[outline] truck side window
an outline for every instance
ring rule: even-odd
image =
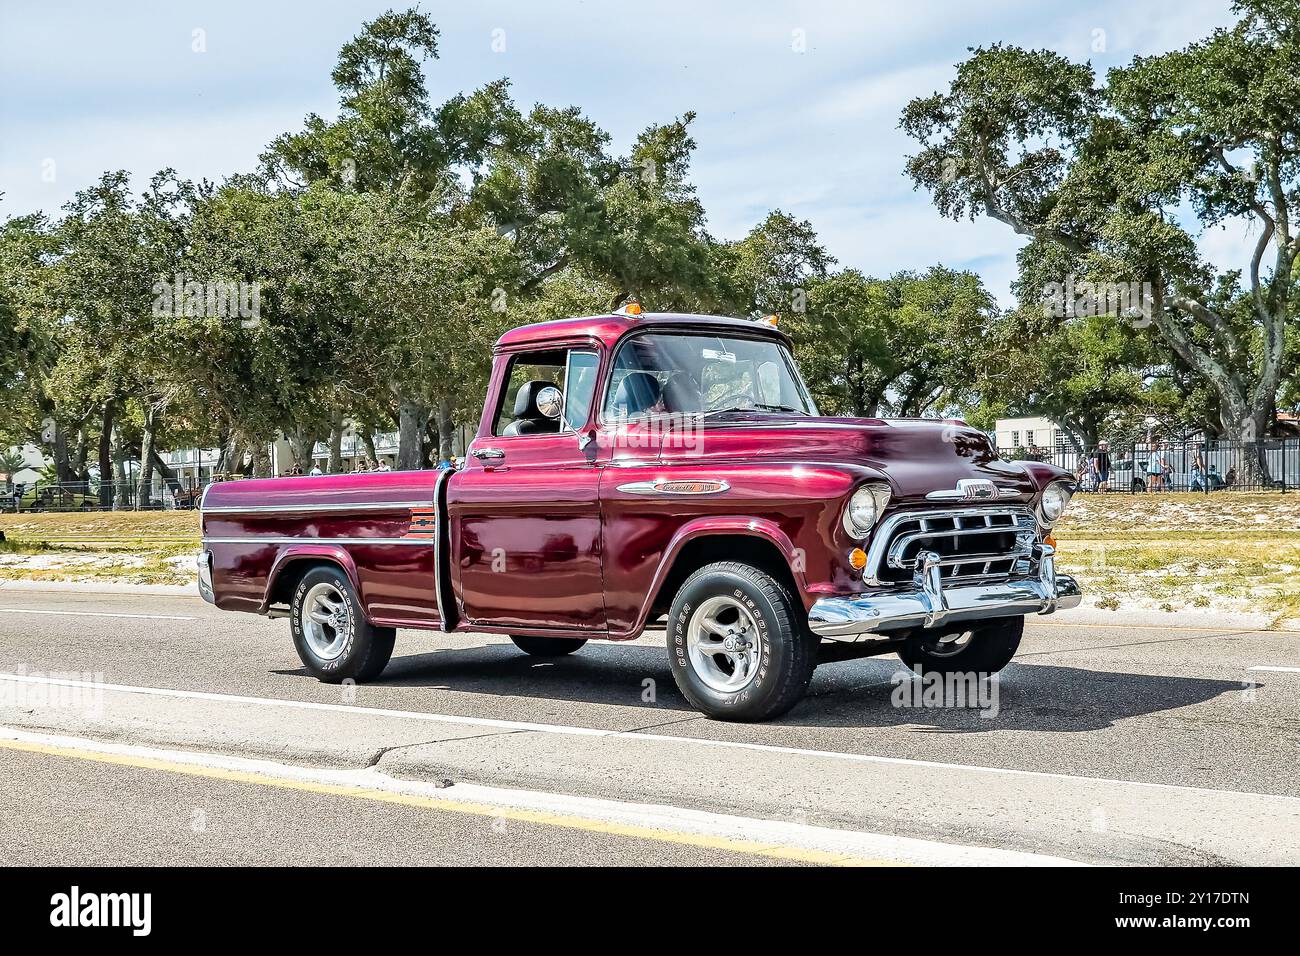
[[[576,431],[583,427],[587,421],[596,386],[599,357],[595,351],[571,350],[568,355],[568,364],[565,374],[564,390],[565,398],[563,419],[566,429]]]
[[[545,351],[522,353],[511,358],[506,380],[507,384],[495,419],[493,434],[501,436],[555,433],[564,430],[573,430],[585,424],[595,384],[598,354],[589,350],[550,349]],[[564,397],[563,410],[559,418],[547,417],[538,406],[539,395],[548,385],[559,389]]]

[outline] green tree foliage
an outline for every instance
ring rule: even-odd
[[[1072,63],[1054,53],[999,45],[974,50],[948,91],[911,101],[900,125],[923,146],[905,167],[918,186],[929,190],[939,211],[950,217],[988,215],[1032,239],[1030,251],[1051,255],[1078,277],[1108,282],[1149,281],[1153,290],[1152,324],[1165,346],[1207,381],[1216,393],[1226,434],[1253,440],[1270,424],[1283,372],[1293,268],[1300,246],[1293,225],[1300,207],[1300,4],[1292,0],[1239,0],[1239,23],[1170,54],[1141,58],[1111,71],[1101,85],[1088,65]],[[1201,260],[1187,218],[1205,227],[1250,220],[1257,240],[1244,287],[1253,308],[1243,314],[1215,306],[1223,288],[1239,281]]]
[[[986,355],[998,317],[996,305],[975,275],[937,266],[922,274],[904,272],[886,279],[875,279],[851,269],[812,280],[807,288],[807,312],[792,325],[802,369],[823,411],[860,416],[885,415],[918,416],[955,410],[971,405],[988,369]]]
[[[998,46],[975,52],[948,92],[911,103],[902,122],[924,146],[907,169],[947,216],[990,214],[1031,238],[1020,257],[1020,309],[1003,315],[974,274],[938,267],[879,278],[836,266],[810,223],[775,209],[737,241],[714,239],[690,177],[693,113],[646,127],[624,154],[578,107],[516,106],[505,78],[436,101],[425,78],[436,73],[439,32],[427,13],[391,11],[367,23],[340,51],[332,76],[340,98],[336,119],[313,115],[268,145],[257,171],[214,186],[160,172],[136,195],[125,172],[107,173],[53,220],[31,215],[0,225],[0,443],[43,440],[61,478],[109,474],[127,456],[161,467],[152,445],[222,445],[222,470],[267,471],[266,442],[283,434],[303,466],[317,441],[337,449],[349,420],[362,435],[398,427],[401,467],[420,467],[449,453],[453,428],[477,420],[493,341],[504,329],[533,321],[604,312],[634,295],[652,310],[781,316],[823,410],[854,415],[974,414],[980,422],[1001,411],[1046,413],[1084,441],[1144,414],[1201,422],[1225,432],[1286,393],[1282,373],[1297,346],[1283,334],[1290,310],[1296,163],[1293,8],[1246,4],[1240,25],[1175,54],[1134,62],[1099,85],[1091,70],[1051,54]],[[1151,280],[1158,292],[1157,335],[1107,317],[1049,319],[1039,304],[1042,285],[1068,275]],[[1209,225],[1253,215],[1264,233],[1250,274],[1215,274],[1196,255],[1185,211]],[[254,287],[258,309],[253,319],[186,306],[188,284]]]

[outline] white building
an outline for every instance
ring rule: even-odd
[[[1048,419],[1037,416],[998,419],[995,424],[995,442],[998,449],[1003,451],[1025,448],[1035,445],[1040,449],[1049,452],[1061,451],[1069,448],[1069,440],[1059,427]]]
[[[7,449],[11,453],[15,453],[23,459],[23,466],[8,477],[8,481],[12,484],[32,485],[39,479],[42,471],[47,465],[52,464],[52,460],[46,458],[39,447],[29,444],[19,446],[12,446]],[[6,479],[0,477],[0,484],[3,484]]]

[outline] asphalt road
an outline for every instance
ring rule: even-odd
[[[773,724],[739,725],[710,721],[692,712],[673,686],[660,634],[630,644],[592,643],[570,658],[529,659],[500,637],[401,632],[394,661],[379,682],[357,688],[321,685],[301,671],[285,623],[216,611],[195,598],[22,591],[0,588],[0,675],[0,754],[0,862],[627,863],[920,862],[1251,863],[1300,863],[1300,634],[1195,628],[1073,626],[1065,619],[1033,619],[1016,662],[1003,673],[995,710],[895,707],[895,657],[824,665],[804,703]]]

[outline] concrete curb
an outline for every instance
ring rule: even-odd
[[[121,594],[150,595],[170,595],[199,597],[197,584],[175,585],[151,585],[120,582],[93,582],[10,579],[0,578],[0,592],[26,591]]]
[[[1060,611],[1046,616],[1031,615],[1026,619],[1029,624],[1052,624],[1125,627],[1137,626],[1152,627],[1257,630],[1269,629],[1274,623],[1271,615],[1255,612],[1225,611],[1210,609],[1182,609],[1170,612],[1154,609],[1123,607],[1114,610],[1084,606]]]

